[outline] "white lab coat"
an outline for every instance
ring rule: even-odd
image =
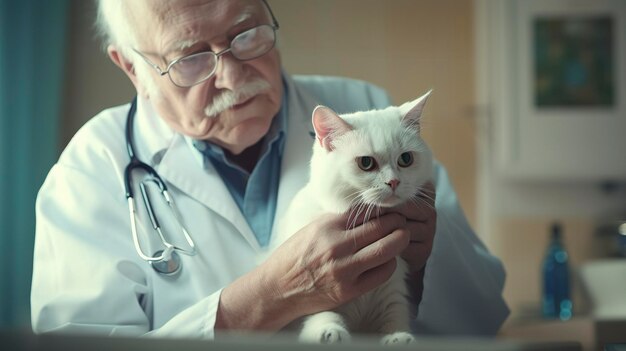
[[[152,165],[167,183],[185,223],[197,245],[197,254],[193,257],[181,255],[183,267],[178,277],[159,275],[137,255],[131,237],[129,216],[124,191],[124,170],[128,163],[124,131],[129,105],[108,109],[93,118],[77,133],[50,172],[38,195],[36,233],[31,301],[33,329],[37,332],[57,331],[123,335],[144,335],[211,338],[221,289],[254,267],[265,254],[229,192],[211,164],[203,161],[185,138],[174,132],[156,115],[149,102],[140,98],[135,121],[135,144],[139,158]],[[490,255],[468,225],[443,168],[437,165],[435,175],[437,192],[438,224],[433,250],[425,271],[423,297],[415,327],[417,332],[444,334],[494,334],[509,313],[501,295],[504,281],[504,271],[499,261]],[[280,218],[293,195],[306,183],[313,139],[310,135],[310,113],[317,104],[324,104],[343,112],[387,106],[390,102],[385,92],[364,82],[326,77],[302,77],[287,78],[288,100],[288,130],[279,186],[276,218]],[[146,252],[153,252],[159,247],[145,216],[138,228]],[[140,207],[141,199],[136,195]]]

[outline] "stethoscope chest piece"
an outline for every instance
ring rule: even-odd
[[[176,251],[172,251],[169,258],[153,261],[149,261],[153,269],[157,272],[166,275],[175,275],[181,270],[181,266],[180,257]],[[154,257],[157,257],[163,254],[164,250],[160,250],[154,253]]]

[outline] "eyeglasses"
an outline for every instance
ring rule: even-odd
[[[144,54],[133,48],[133,49],[144,61],[155,69],[161,76],[168,75],[172,83],[177,86],[182,88],[189,87],[196,85],[210,78],[216,71],[219,58],[223,55],[229,52],[237,59],[241,61],[251,60],[259,57],[267,53],[274,47],[276,39],[276,31],[280,27],[266,0],[262,0],[269,11],[273,24],[266,24],[257,26],[247,30],[239,34],[232,39],[229,47],[217,53],[210,51],[206,51],[192,54],[175,59],[168,64],[165,70],[150,61]]]

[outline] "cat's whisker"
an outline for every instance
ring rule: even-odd
[[[434,201],[435,195],[435,191],[427,188],[420,188],[418,193],[415,196],[424,197],[432,201]]]
[[[372,204],[368,204],[367,209],[365,215],[365,221],[369,221],[371,217],[370,217],[374,206],[376,205]]]
[[[421,194],[414,195],[414,197],[423,201],[430,205],[430,207],[434,207],[435,201],[434,193],[431,194],[433,195],[428,195],[425,193],[419,193]]]
[[[357,207],[353,207],[350,211],[349,215],[347,219],[346,225],[346,229],[352,229],[355,227],[356,219],[357,217],[358,219],[359,212],[358,205]]]
[[[358,200],[360,196],[360,191],[357,189],[358,190],[354,190],[352,193],[348,193],[345,197],[349,204],[351,205],[356,201],[354,200]],[[348,188],[348,186],[344,186],[339,188],[339,192],[341,193],[343,192],[343,188]]]
[[[435,207],[432,202],[429,201],[422,197],[418,196],[413,196],[409,199],[418,206],[424,205],[428,208],[431,209],[435,209]]]
[[[356,223],[358,218],[363,212],[364,206],[365,208],[366,203],[362,201],[359,201],[356,207],[357,211],[348,227],[348,229],[352,229],[356,227]]]
[[[360,194],[358,190],[357,190],[352,193],[348,195],[347,194],[348,207],[350,210],[346,224],[346,229],[351,229],[350,224],[352,217],[357,209],[358,204],[360,200],[360,198],[359,200]],[[358,217],[357,213],[354,218]]]
[[[430,208],[434,208],[434,199],[422,197],[420,196],[416,196],[412,197],[417,205],[421,205],[419,204],[422,203],[426,205]]]
[[[358,214],[363,214],[363,222],[366,222],[367,220],[366,215],[367,217],[367,209],[369,205],[368,206],[368,202],[362,200],[360,204],[360,213]]]
[[[346,199],[351,206],[355,203],[355,200],[358,201],[360,197],[360,191],[356,190],[352,193],[347,195]]]
[[[351,200],[350,205],[350,210],[346,223],[346,229],[349,230],[354,228],[355,221],[358,216],[359,215],[354,212],[357,211],[357,206],[352,204],[353,203]],[[357,243],[356,238],[353,234],[353,243],[356,248]],[[355,219],[350,219],[353,218]]]
[[[346,221],[346,226],[345,224],[346,229],[352,229],[352,226],[351,222],[353,222],[353,218],[355,218],[359,215],[357,213],[356,215],[357,208],[351,206],[350,209],[347,220]]]
[[[378,203],[379,197],[375,191],[371,189],[367,189],[369,190],[364,191],[362,197],[364,202],[371,204]]]

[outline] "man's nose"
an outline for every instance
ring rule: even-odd
[[[217,64],[218,66],[215,73],[215,84],[216,88],[234,90],[238,89],[245,81],[245,68],[243,62],[237,59],[230,53],[226,53],[220,57]]]

